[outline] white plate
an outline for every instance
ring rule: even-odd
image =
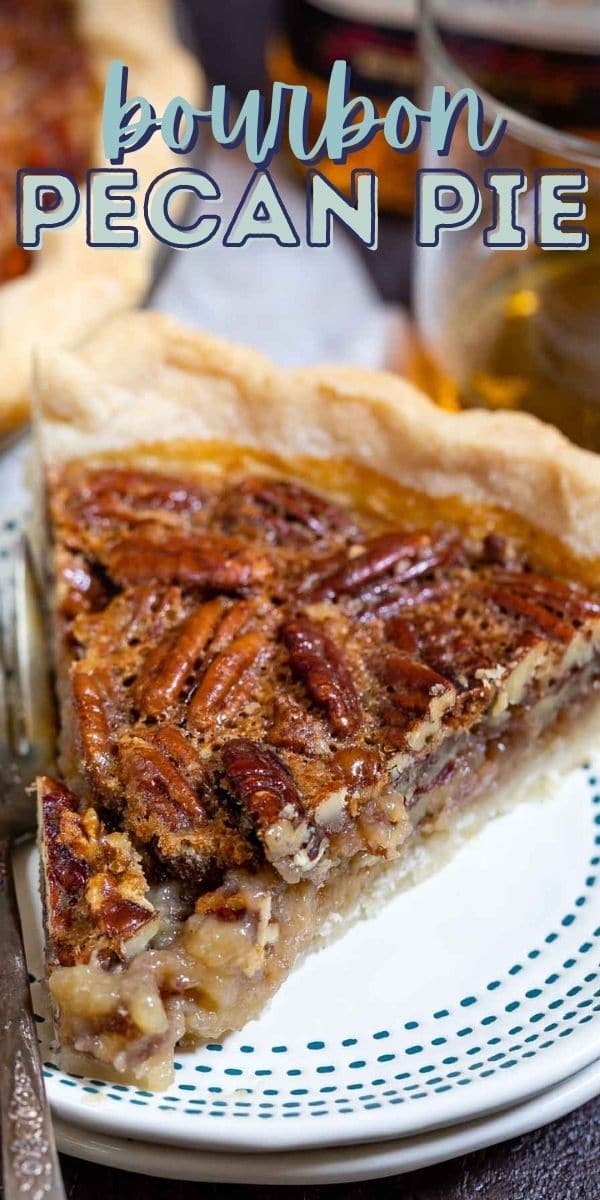
[[[40,979],[44,971],[35,850],[25,848],[17,857],[19,891],[50,1100],[59,1119],[99,1132],[181,1146],[270,1152],[412,1137],[449,1125],[476,1121],[494,1111],[519,1104],[575,1074],[600,1056],[600,765],[575,772],[543,803],[529,803],[486,825],[443,870],[395,898],[374,920],[357,924],[341,941],[306,960],[285,984],[264,1016],[224,1041],[178,1057],[175,1084],[163,1095],[66,1075],[54,1065],[50,1047],[52,1032]],[[0,529],[0,554],[14,537],[19,523],[7,521]]]
[[[344,1183],[399,1174],[429,1166],[523,1134],[559,1118],[600,1093],[600,1061],[537,1097],[493,1116],[429,1134],[387,1142],[365,1144],[337,1149],[270,1154],[242,1154],[230,1155],[160,1146],[95,1133],[61,1121],[56,1122],[57,1143],[62,1152],[107,1166],[157,1177],[195,1181],[265,1185],[308,1185]]]
[[[51,1063],[48,1022],[40,1022],[50,1099],[57,1117],[91,1129],[144,1140],[220,1150],[292,1150],[411,1136],[512,1106],[574,1074],[600,1056],[600,885],[600,771],[580,770],[566,778],[561,788],[542,803],[529,803],[489,823],[437,874],[397,896],[374,920],[359,923],[334,945],[306,960],[286,983],[262,1018],[220,1043],[178,1056],[175,1084],[163,1095],[67,1076]],[[31,971],[41,974],[36,856],[31,850],[20,858],[19,873]],[[35,1010],[43,1017],[43,993],[37,983],[33,988]]]

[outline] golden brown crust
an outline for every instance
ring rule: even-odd
[[[107,323],[76,355],[46,350],[38,362],[36,394],[42,456],[55,463],[98,451],[117,450],[170,437],[225,440],[289,457],[343,458],[378,471],[401,484],[438,497],[459,495],[469,502],[495,505],[510,511],[557,538],[582,559],[600,559],[600,457],[574,447],[554,429],[527,415],[470,411],[458,415],[442,412],[401,377],[354,368],[322,367],[282,372],[257,352],[185,329],[162,314],[134,313]]]
[[[158,245],[149,232],[141,230],[139,249],[130,251],[90,249],[86,244],[80,219],[73,227],[47,239],[27,273],[0,287],[0,437],[25,420],[29,407],[29,386],[32,350],[38,346],[73,346],[94,331],[109,317],[141,300],[150,283],[152,263]],[[176,93],[195,99],[202,90],[202,75],[194,58],[179,44],[172,24],[170,0],[130,0],[125,19],[121,0],[75,0],[78,33],[87,51],[91,70],[101,98],[109,62],[118,58],[130,67],[129,93],[149,96],[159,112]],[[139,175],[139,193],[142,197],[151,179],[174,164],[174,157],[157,135],[135,155],[135,167]],[[105,161],[102,142],[100,110],[91,151],[91,166],[100,167]]]

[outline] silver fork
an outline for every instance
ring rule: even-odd
[[[5,1200],[65,1200],[31,1005],[23,941],[10,864],[10,849],[15,839],[36,829],[35,802],[30,786],[37,774],[46,771],[54,758],[55,741],[54,716],[42,612],[29,548],[24,538],[17,544],[9,586],[2,589],[2,651],[0,657],[0,948],[3,956],[0,968],[0,1106],[4,1192]]]

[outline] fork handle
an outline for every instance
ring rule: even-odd
[[[66,1200],[44,1085],[36,1031],[32,1012],[25,955],[10,862],[10,847],[7,841],[0,841],[0,947],[2,951],[2,966],[0,972],[0,1096],[4,1200]]]

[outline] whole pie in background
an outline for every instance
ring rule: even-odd
[[[18,169],[60,170],[83,182],[87,169],[105,166],[101,126],[103,92],[109,63],[118,58],[129,66],[129,93],[146,95],[160,112],[178,92],[192,99],[201,97],[202,77],[197,63],[178,42],[167,0],[76,0],[0,0],[0,439],[27,418],[31,350],[39,344],[72,346],[114,313],[139,301],[148,289],[157,242],[140,228],[140,247],[133,251],[92,249],[86,245],[83,214],[70,229],[50,232],[41,250],[27,253],[16,244],[15,180]],[[152,179],[170,166],[180,165],[157,135],[134,156],[141,198]]]
[[[83,179],[86,169],[91,163],[92,142],[99,101],[97,83],[93,75],[88,49],[77,33],[74,6],[65,0],[24,0],[21,4],[5,3],[0,6],[0,42],[2,57],[2,71],[0,78],[0,281],[4,283],[25,273],[32,264],[32,257],[15,243],[15,178],[19,168],[52,170],[58,166],[72,177]]]
[[[175,1045],[216,1038],[256,1016],[304,952],[379,905],[420,864],[435,865],[440,833],[462,836],[533,789],[541,777],[582,760],[597,733],[600,710],[600,538],[598,461],[526,415],[444,414],[399,378],[349,369],[279,372],[257,354],[182,330],[165,317],[139,314],[111,324],[78,354],[47,353],[39,371],[39,433],[49,504],[47,540],[54,595],[52,615],[61,723],[61,780],[39,780],[40,820],[49,984],[66,1068],[159,1088],[169,1084]]]

